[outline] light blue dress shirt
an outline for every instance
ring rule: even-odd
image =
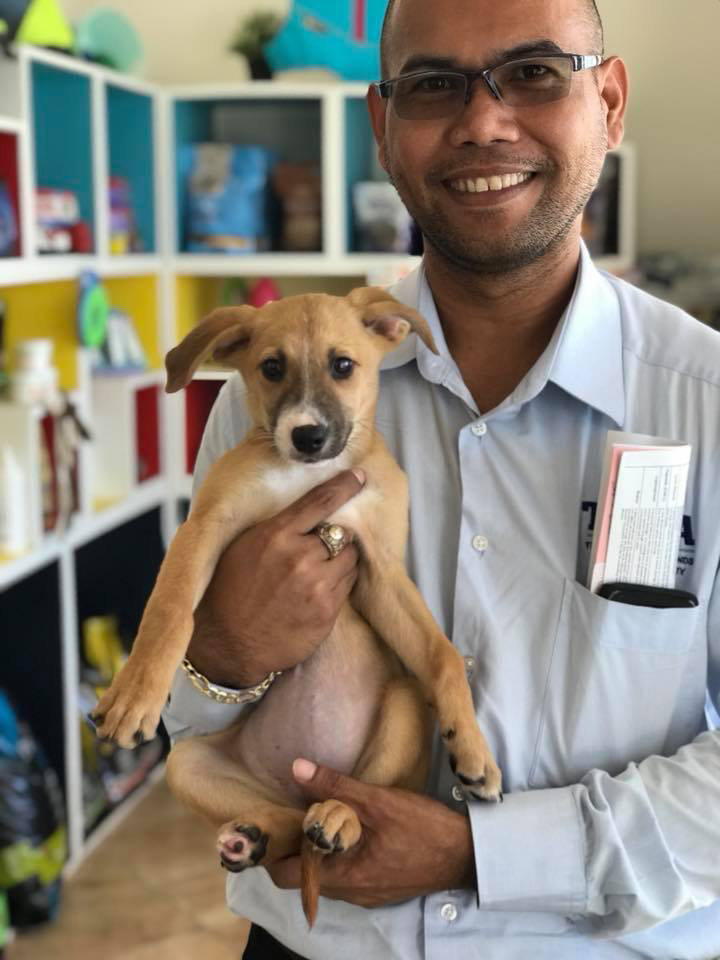
[[[470,804],[478,889],[446,891],[373,911],[322,898],[316,927],[309,935],[296,891],[278,891],[262,868],[227,878],[230,908],[258,923],[300,955],[321,960],[612,960],[641,957],[704,960],[720,955],[720,732],[709,731],[705,700],[720,703],[720,592],[716,586],[720,549],[720,336],[678,310],[595,268],[583,246],[575,293],[547,349],[511,395],[492,412],[480,413],[450,356],[422,267],[392,289],[397,298],[420,309],[431,325],[439,356],[412,337],[390,356],[382,374],[377,423],[409,477],[411,501],[410,571],[442,628],[465,657],[479,720],[504,773],[505,802],[501,805]],[[690,442],[693,451],[678,568],[678,586],[699,596],[698,608],[659,610],[609,602],[584,588],[606,434],[612,428]],[[196,471],[198,483],[212,461],[241,439],[247,428],[240,377],[230,379],[211,413]],[[165,717],[170,734],[177,737],[225,727],[241,708],[218,705],[197,693],[179,672]],[[454,809],[463,810],[443,750],[435,745],[430,791]]]

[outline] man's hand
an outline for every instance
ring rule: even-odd
[[[296,760],[292,768],[296,781],[302,785],[309,799],[322,801],[331,798],[344,801],[357,812],[363,828],[361,839],[349,852],[330,854],[324,857],[319,867],[321,895],[367,907],[396,903],[439,890],[469,888],[475,885],[474,856],[469,820],[433,799],[403,790],[369,785],[304,760]],[[300,857],[291,857],[277,862],[267,868],[275,885],[283,889],[300,888]]]
[[[241,533],[225,551],[195,615],[195,632],[187,654],[194,667],[216,683],[234,688],[255,685],[271,671],[289,669],[306,659],[331,632],[338,614],[355,582],[358,552],[354,544],[347,545],[337,557],[330,559],[326,546],[312,530],[363,488],[363,471],[346,471],[312,490],[276,516]]]

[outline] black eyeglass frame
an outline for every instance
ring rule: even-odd
[[[471,93],[476,80],[481,78],[492,95],[500,102],[504,102],[491,74],[499,68],[515,64],[530,63],[545,59],[564,59],[571,62],[573,72],[594,68],[602,64],[605,58],[600,55],[584,55],[559,52],[557,53],[541,53],[534,57],[529,56],[503,61],[483,70],[471,71],[448,68],[425,69],[412,72],[382,81],[376,82],[373,85],[381,97],[387,100],[391,99],[393,86],[400,81],[427,76],[441,76],[463,77],[465,84],[464,107],[470,102]]]

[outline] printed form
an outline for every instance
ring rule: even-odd
[[[605,583],[620,582],[670,588],[675,586],[678,553],[691,452],[690,445],[650,436],[609,431],[605,454],[591,555],[588,588],[595,593]]]

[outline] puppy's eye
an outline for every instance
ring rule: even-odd
[[[342,356],[336,357],[331,361],[331,374],[334,379],[346,379],[351,375],[355,365],[353,360],[347,357]]]
[[[283,378],[285,370],[285,365],[283,359],[276,357],[267,357],[260,365],[260,369],[264,377],[271,382],[279,382]]]

